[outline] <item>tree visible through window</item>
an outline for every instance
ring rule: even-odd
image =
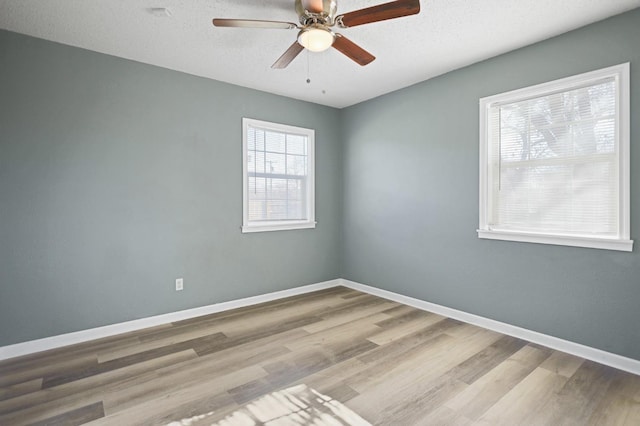
[[[629,175],[628,102],[628,66],[623,65],[546,84],[481,99],[481,176],[480,237],[625,250],[630,250],[628,188]]]
[[[243,118],[244,196],[244,209],[243,232],[281,230],[314,227],[313,161],[314,135],[313,130]]]

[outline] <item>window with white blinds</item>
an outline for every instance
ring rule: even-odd
[[[632,251],[629,228],[629,64],[624,64],[532,87],[480,99],[481,130],[480,141],[480,220],[479,237],[485,238]]]
[[[307,228],[315,228],[314,197],[314,130],[244,118],[243,119],[243,232],[252,232]]]

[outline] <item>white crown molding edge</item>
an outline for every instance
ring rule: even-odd
[[[340,285],[340,279],[327,281],[240,299],[233,300],[175,312],[148,317],[69,333],[9,345],[0,348],[0,361],[16,357],[98,339],[187,319],[280,299],[338,286]]]
[[[518,338],[606,365],[635,374],[640,376],[640,361],[591,347],[541,333],[469,313],[389,291],[344,279],[340,279],[341,285],[346,287],[434,313],[487,329]]]
[[[519,327],[473,314],[345,279],[340,278],[322,282],[240,299],[119,323],[0,347],[0,361],[12,358],[115,335],[201,316],[271,301],[334,287],[342,286],[424,310],[507,335],[512,336],[635,374],[640,376],[640,361],[591,347]]]

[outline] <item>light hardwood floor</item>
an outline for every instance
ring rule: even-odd
[[[300,392],[313,392],[339,424],[366,424],[400,425],[640,425],[640,377],[541,346],[342,287],[335,288],[202,317],[0,362],[0,425],[43,424],[108,424],[112,425],[163,424],[184,420],[181,424],[237,424],[240,412],[259,408],[259,400],[300,411],[305,411]],[[275,424],[305,424],[301,421]]]

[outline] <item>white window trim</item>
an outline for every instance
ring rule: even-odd
[[[243,233],[304,229],[315,228],[317,222],[315,220],[315,131],[310,129],[269,122],[248,118],[242,118],[243,133],[242,145],[243,177],[242,181],[243,189],[243,223],[241,229]],[[248,148],[247,139],[249,126],[257,127],[274,131],[287,133],[304,135],[308,138],[307,173],[308,188],[307,195],[307,204],[309,212],[309,217],[305,220],[285,220],[276,222],[256,221],[249,221],[248,214],[248,166],[247,162],[248,154]]]
[[[633,248],[633,242],[630,238],[630,63],[626,63],[557,80],[480,99],[480,118],[479,207],[479,229],[478,238],[559,245],[625,251],[630,252]],[[618,102],[616,135],[619,155],[619,232],[616,238],[597,238],[586,236],[572,236],[537,233],[499,231],[491,229],[488,223],[489,195],[489,130],[487,123],[489,109],[497,104],[516,102],[523,99],[537,97],[553,92],[569,90],[571,86],[588,84],[612,76],[616,78],[618,85]]]

